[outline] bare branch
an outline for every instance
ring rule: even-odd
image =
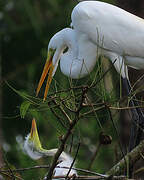
[[[128,164],[129,162],[129,167],[135,163],[141,158],[141,154],[143,154],[144,152],[144,139],[139,145],[130,152],[119,162],[110,169],[107,173],[109,175],[118,175],[122,173],[122,172],[126,170],[127,166],[127,163],[126,165],[125,160]]]
[[[75,118],[74,119],[70,124],[68,129],[66,133],[62,139],[62,142],[57,152],[54,157],[53,162],[50,168],[47,177],[46,175],[46,180],[48,180],[52,179],[53,172],[57,164],[58,159],[60,155],[64,150],[65,144],[72,131],[74,127],[77,123],[79,119],[79,114],[81,109],[82,109],[85,96],[85,93],[86,95],[88,89],[86,87],[82,89],[81,102],[80,100],[79,106],[75,114]]]

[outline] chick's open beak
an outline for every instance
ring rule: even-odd
[[[44,95],[44,100],[46,99],[48,92],[52,79],[53,72],[54,68],[54,66],[52,62],[52,61],[54,54],[55,50],[50,49],[48,52],[48,56],[43,70],[38,86],[36,92],[36,96],[38,96],[40,90],[45,79],[47,75],[48,74],[48,77],[45,90]],[[49,75],[48,73],[49,72]]]
[[[33,117],[32,123],[30,135],[32,139],[33,138],[37,136],[35,135],[38,135],[36,123],[35,119]]]
[[[33,117],[32,123],[31,132],[30,133],[30,137],[35,147],[36,148],[40,150],[41,148],[41,142],[40,142],[38,133],[37,128],[36,122],[34,118]]]

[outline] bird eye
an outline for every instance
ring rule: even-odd
[[[68,47],[66,47],[63,52],[64,53],[66,53],[68,51]]]

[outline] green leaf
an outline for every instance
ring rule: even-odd
[[[24,118],[26,114],[26,113],[28,110],[31,103],[28,101],[24,101],[21,105],[20,110],[20,114],[21,118]]]

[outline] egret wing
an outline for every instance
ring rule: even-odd
[[[121,55],[125,55],[139,57],[144,57],[144,20],[122,9],[112,5],[103,2],[93,1],[86,1],[79,3],[73,10],[71,18],[72,18],[72,24],[74,28],[79,35],[83,33],[86,34],[91,41],[104,49],[112,51]]]

